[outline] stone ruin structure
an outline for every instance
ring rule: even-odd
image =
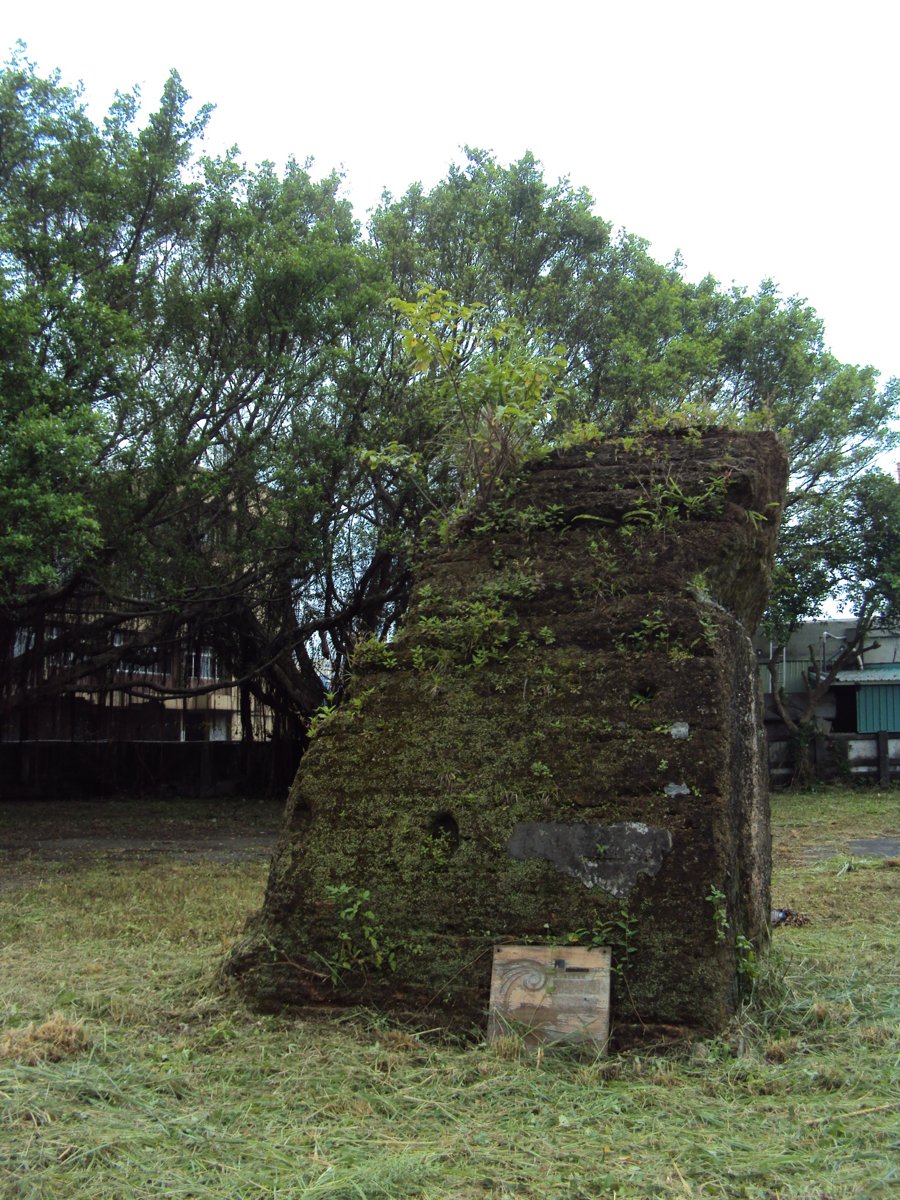
[[[748,639],[764,609],[787,474],[786,456],[774,436],[709,430],[626,437],[560,450],[530,467],[512,493],[475,516],[418,571],[407,620],[395,641],[359,646],[349,700],[319,728],[293,785],[264,903],[226,967],[258,1008],[365,1003],[429,1022],[468,1028],[485,1022],[495,944],[611,945],[614,1037],[627,1041],[630,1030],[717,1031],[734,1011],[753,958],[768,937],[770,858],[767,785],[755,657]]]

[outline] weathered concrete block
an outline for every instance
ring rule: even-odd
[[[612,945],[614,1025],[720,1028],[736,1007],[747,945],[760,947],[769,929],[769,829],[756,664],[748,636],[764,608],[786,474],[785,456],[774,437],[714,431],[613,440],[560,452],[529,470],[513,494],[480,516],[422,567],[405,626],[394,644],[359,648],[351,700],[318,735],[303,761],[292,791],[264,905],[228,964],[252,999],[265,1008],[326,1002],[367,1003],[464,1026],[483,1021],[488,1003],[492,948],[497,942]]]
[[[620,899],[626,899],[633,890],[641,873],[656,876],[665,856],[673,848],[670,830],[631,821],[608,825],[552,821],[539,822],[519,822],[514,828],[505,849],[509,857],[521,860],[542,859],[551,863],[561,872],[580,880],[588,890],[596,887]]]

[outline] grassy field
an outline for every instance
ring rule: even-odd
[[[773,900],[810,918],[802,927],[778,929],[754,999],[726,1036],[663,1057],[645,1053],[593,1058],[563,1051],[540,1054],[513,1041],[452,1043],[432,1032],[411,1033],[369,1013],[316,1021],[258,1017],[215,986],[215,968],[248,912],[259,904],[266,869],[260,863],[123,862],[0,864],[0,1197],[45,1199],[191,1197],[201,1200],[370,1200],[402,1197],[531,1200],[674,1197],[834,1200],[900,1195],[897,861],[848,858],[850,838],[899,832],[897,792],[831,791],[773,797],[776,856]],[[811,858],[807,847],[833,847],[833,857]]]

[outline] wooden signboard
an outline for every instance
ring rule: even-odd
[[[605,1048],[609,1035],[610,949],[606,947],[591,949],[575,946],[502,945],[494,948],[488,1029],[489,1040],[512,1033],[520,1034],[530,1045],[554,1042],[593,1042],[599,1050]]]

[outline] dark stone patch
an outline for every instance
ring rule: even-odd
[[[625,822],[609,825],[582,823],[543,822],[520,822],[514,828],[506,848],[510,857],[521,860],[540,859],[548,861],[558,870],[578,880],[588,888],[598,888],[620,899],[625,899],[633,890],[640,874],[652,877],[658,873],[664,857],[672,848],[672,835],[667,829],[649,826],[641,822]]]

